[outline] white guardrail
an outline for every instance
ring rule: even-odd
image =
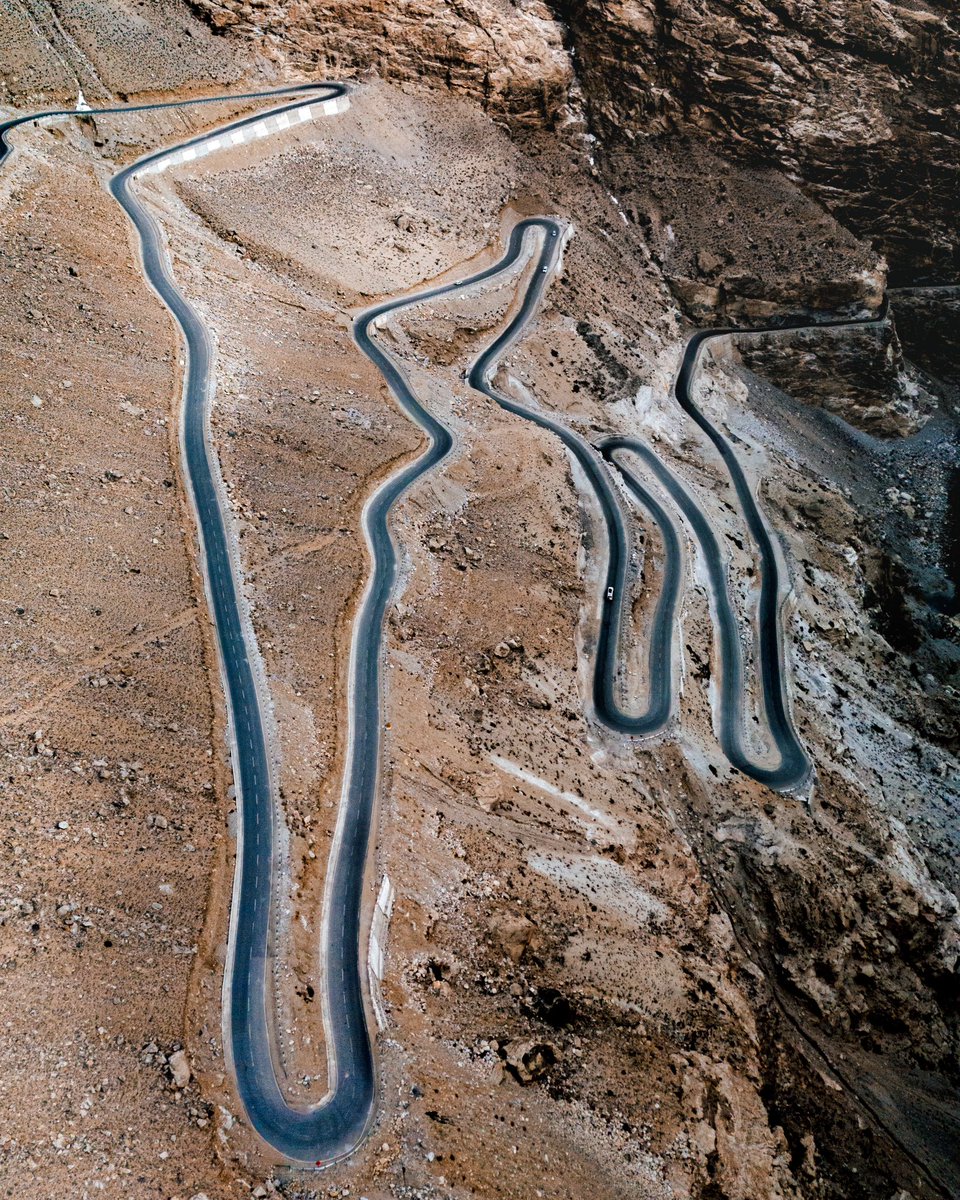
[[[395,897],[395,890],[389,878],[384,874],[372,920],[368,946],[368,968],[370,976],[371,996],[378,1024],[382,1031],[386,1026],[386,1019],[380,994],[380,986],[383,979],[385,963],[385,955],[389,924]]]
[[[306,103],[293,109],[267,116],[257,121],[226,133],[211,135],[201,141],[185,146],[147,164],[137,171],[138,177],[159,174],[168,168],[194,161],[217,151],[237,146],[290,129],[318,117],[334,115],[346,111],[349,107],[349,96],[343,95],[331,99]]]

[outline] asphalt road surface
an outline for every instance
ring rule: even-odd
[[[126,114],[240,101],[279,98],[286,95],[323,92],[325,97],[332,87],[339,89],[335,94],[345,94],[347,88],[324,83],[307,83],[263,91],[229,94],[157,103],[95,107],[80,111],[70,108],[53,109],[27,114],[0,122],[0,167],[13,150],[8,134],[16,128],[45,118],[58,117],[74,117],[81,120],[85,117],[114,114]],[[263,112],[256,116],[230,126],[236,128],[263,118]],[[168,148],[149,157],[151,161],[168,155],[173,148]],[[197,143],[207,140],[211,135],[205,134],[192,140]],[[295,108],[308,101],[300,100],[288,107]],[[185,142],[180,145],[188,145],[193,143]]]
[[[187,352],[181,432],[183,465],[198,521],[206,586],[215,624],[230,720],[234,775],[240,819],[230,945],[224,991],[226,1043],[246,1116],[262,1138],[287,1160],[299,1163],[329,1162],[350,1153],[361,1140],[373,1116],[376,1093],[374,1061],[365,1012],[361,956],[360,921],[379,741],[377,708],[371,713],[375,729],[366,728],[367,711],[353,739],[354,764],[362,764],[363,781],[371,780],[369,802],[343,805],[329,863],[321,948],[321,992],[328,1043],[329,1085],[325,1098],[315,1105],[294,1105],[283,1095],[278,1080],[276,1015],[272,980],[279,860],[271,770],[252,641],[232,557],[218,481],[218,466],[209,438],[212,351],[206,327],[174,282],[159,226],[131,187],[137,172],[173,152],[264,119],[262,112],[140,160],[113,177],[110,190],[131,218],[139,234],[145,275],[181,327]],[[271,110],[269,115],[345,94],[345,86],[326,85],[314,87],[291,103]],[[368,658],[379,656],[379,636],[371,640]]]
[[[117,173],[109,187],[139,233],[144,273],[183,331],[187,363],[180,434],[184,472],[198,522],[205,582],[215,625],[229,715],[240,827],[229,958],[224,987],[226,1044],[247,1118],[260,1136],[288,1161],[307,1164],[333,1161],[352,1152],[371,1124],[376,1102],[376,1074],[365,1000],[361,930],[364,889],[379,782],[381,739],[381,648],[383,623],[397,577],[398,556],[388,525],[391,508],[412,484],[446,457],[454,443],[450,431],[419,402],[397,362],[375,341],[376,321],[408,306],[449,295],[497,276],[529,254],[533,265],[519,306],[509,323],[467,372],[468,383],[506,410],[557,435],[577,461],[596,498],[608,536],[608,558],[594,672],[593,701],[599,719],[626,735],[643,736],[665,728],[674,707],[676,614],[682,573],[682,545],[672,516],[615,455],[627,451],[643,460],[691,526],[709,567],[722,658],[721,743],[732,764],[773,787],[799,787],[811,768],[791,723],[785,692],[779,623],[780,579],[772,541],[733,449],[694,404],[689,390],[701,347],[708,338],[739,330],[704,330],[689,341],[675,388],[678,402],[713,442],[727,467],[761,559],[760,660],[765,711],[780,757],[779,767],[757,767],[742,746],[743,670],[739,635],[727,592],[722,553],[706,518],[668,469],[639,441],[617,438],[594,447],[553,418],[519,403],[493,386],[498,363],[531,321],[562,252],[563,225],[547,217],[524,220],[515,227],[500,261],[467,278],[378,304],[358,317],[353,327],[357,345],[379,369],[402,409],[428,436],[428,449],[380,486],[365,505],[362,521],[373,563],[354,626],[349,669],[349,733],[342,798],[327,874],[320,950],[321,984],[329,1067],[328,1094],[316,1105],[293,1105],[279,1088],[273,966],[279,860],[270,759],[261,705],[256,652],[233,558],[208,422],[213,360],[208,331],[173,279],[160,227],[131,187],[138,171],[169,154],[264,119],[262,111],[144,158]],[[628,490],[656,521],[664,544],[664,572],[649,639],[647,709],[635,715],[624,711],[618,701],[621,639],[631,575],[629,526],[610,468],[620,471]],[[145,111],[196,104],[297,96],[268,115],[347,93],[343,85],[317,84],[179,102],[92,109],[91,115]],[[11,152],[8,135],[15,127],[45,116],[80,116],[67,108],[12,119],[0,124],[0,164]]]
[[[312,1107],[292,1107],[281,1094],[275,1060],[277,1036],[271,977],[278,860],[271,769],[254,660],[256,655],[232,557],[218,483],[219,469],[209,438],[212,350],[206,328],[174,282],[159,226],[131,187],[138,172],[180,150],[308,104],[346,95],[345,85],[323,83],[153,104],[98,107],[79,114],[71,109],[54,109],[10,119],[0,124],[0,165],[13,152],[9,134],[21,125],[47,117],[86,117],[249,100],[297,98],[142,158],[113,177],[109,187],[139,233],[144,275],[176,319],[184,338],[187,362],[180,434],[184,473],[198,522],[205,584],[216,633],[230,723],[234,776],[240,819],[230,945],[224,988],[225,1044],[246,1114],[256,1131],[287,1160],[312,1164],[346,1155],[357,1145],[372,1118],[376,1093],[372,1049],[365,1018],[360,958],[360,903],[369,832],[369,810],[337,838],[331,862],[333,905],[325,904],[323,983],[324,1014],[329,1037],[330,1086],[324,1101]]]
[[[726,467],[760,561],[760,585],[757,656],[760,676],[762,706],[770,736],[779,759],[775,766],[757,762],[745,745],[744,726],[746,707],[742,646],[735,613],[729,597],[724,554],[707,517],[688,491],[650,448],[634,438],[612,437],[597,444],[605,459],[619,470],[629,492],[661,523],[658,513],[651,507],[640,481],[618,455],[625,452],[637,456],[662,485],[685,518],[699,547],[708,573],[721,668],[718,713],[718,737],[725,756],[741,772],[777,791],[802,789],[810,778],[813,768],[794,727],[788,703],[781,623],[783,584],[774,542],[742,467],[730,443],[697,406],[692,395],[692,386],[702,349],[711,338],[806,329],[873,326],[886,318],[886,300],[876,318],[823,320],[785,319],[752,328],[724,327],[697,331],[687,341],[674,389],[677,402],[712,442]]]
[[[543,240],[522,304],[511,322],[469,369],[467,382],[507,411],[532,422],[556,435],[577,461],[593,493],[603,520],[607,539],[607,568],[603,586],[603,601],[593,669],[593,703],[597,716],[610,727],[629,736],[649,736],[665,728],[674,708],[674,633],[682,570],[681,543],[672,519],[651,494],[646,493],[646,506],[660,528],[665,550],[664,570],[649,637],[646,667],[648,699],[644,712],[633,714],[620,706],[618,679],[623,658],[621,647],[630,588],[631,565],[630,540],[624,511],[609,472],[600,455],[587,441],[542,411],[528,408],[497,389],[493,382],[497,365],[504,352],[516,341],[537,304],[559,258],[564,226],[550,218],[532,218],[517,224],[511,236],[511,247],[529,231],[540,230]]]

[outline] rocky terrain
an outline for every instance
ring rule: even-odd
[[[958,34],[949,5],[937,2],[895,6],[852,3],[826,8],[799,0],[778,4],[676,0],[663,5],[590,2],[556,6],[569,23],[581,78],[600,129],[636,136],[650,128],[693,127],[727,151],[775,162],[787,174],[802,180],[822,204],[854,232],[882,247],[898,280],[928,280],[956,272],[956,239],[951,216],[956,196]]]
[[[952,281],[957,268],[955,217],[960,131],[957,108],[960,40],[951,5],[941,0],[882,6],[854,0],[828,8],[802,0],[779,4],[719,0],[552,1],[471,0],[448,6],[425,1],[399,6],[376,0],[347,5],[315,2],[246,4],[238,0],[194,0],[214,29],[230,29],[298,64],[309,62],[329,69],[370,67],[402,79],[426,78],[478,98],[485,106],[532,123],[562,122],[570,110],[570,76],[576,75],[591,126],[612,159],[627,145],[683,130],[741,160],[774,162],[784,174],[807,185],[819,202],[855,234],[879,245],[891,263],[896,283]]]
[[[23,127],[0,176],[3,294],[2,707],[4,881],[0,887],[0,1190],[9,1195],[231,1200],[255,1196],[695,1198],[701,1200],[923,1200],[960,1194],[958,743],[960,516],[956,318],[957,28],[946,3],[866,4],[462,0],[458,3],[170,2],[94,6],[31,0],[3,14],[0,97],[12,111],[68,100],[200,94],[326,74],[360,78],[348,112],[144,183],[182,285],[212,330],[218,357],[212,427],[275,712],[290,866],[279,1006],[288,1090],[308,1101],[327,1080],[316,933],[345,745],[345,669],[352,615],[367,572],[359,516],[369,492],[421,443],[350,336],[351,318],[375,300],[492,262],[519,217],[550,212],[571,223],[572,237],[532,332],[511,352],[497,383],[591,439],[612,432],[643,438],[684,482],[721,538],[748,666],[750,737],[763,748],[754,662],[758,557],[720,457],[672,399],[671,384],[690,323],[756,326],[816,313],[875,321],[858,329],[772,332],[713,341],[697,383],[698,402],[731,440],[775,534],[790,585],[782,615],[792,714],[816,771],[805,793],[779,796],[729,767],[715,737],[718,654],[702,560],[685,526],[678,713],[664,734],[644,743],[617,738],[592,717],[590,668],[602,581],[602,530],[583,480],[555,438],[470,391],[463,371],[514,311],[523,269],[467,295],[410,309],[378,334],[456,437],[451,458],[406,497],[393,517],[403,576],[386,628],[385,759],[375,865],[397,888],[382,989],[381,1111],[371,1136],[349,1162],[317,1175],[278,1165],[246,1124],[223,1053],[220,1007],[236,829],[221,687],[177,450],[181,353],[169,316],[142,282],[130,229],[103,184],[122,162],[235,116],[238,105]],[[657,525],[631,505],[636,567],[624,699],[639,709],[646,685],[643,645],[663,565]]]

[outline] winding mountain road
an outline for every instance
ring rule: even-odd
[[[353,626],[348,673],[348,744],[336,830],[328,861],[319,952],[328,1066],[328,1092],[317,1105],[294,1105],[281,1089],[273,982],[279,862],[278,809],[264,714],[263,672],[243,594],[209,422],[214,362],[208,330],[175,281],[160,226],[134,189],[135,180],[186,149],[202,147],[265,120],[260,112],[142,158],[114,175],[109,189],[137,229],[145,277],[181,328],[186,354],[180,434],[183,469],[198,525],[205,585],[216,634],[228,712],[239,821],[229,952],[224,985],[225,1044],[247,1118],[263,1139],[288,1161],[304,1164],[334,1161],[349,1154],[368,1131],[376,1109],[376,1074],[361,951],[364,899],[380,776],[383,623],[398,575],[398,556],[389,528],[390,511],[404,493],[451,452],[453,435],[418,399],[398,363],[376,340],[377,323],[402,309],[480,285],[527,259],[531,273],[510,321],[467,371],[468,384],[506,410],[556,435],[577,461],[597,501],[608,539],[607,570],[593,676],[593,704],[600,720],[627,736],[647,736],[666,727],[675,705],[677,611],[682,580],[682,547],[673,516],[616,455],[637,455],[685,517],[707,561],[723,664],[719,738],[732,764],[772,787],[796,788],[809,776],[810,764],[791,723],[783,674],[780,623],[781,582],[772,540],[734,450],[692,401],[691,382],[705,341],[737,330],[707,330],[694,335],[686,347],[676,386],[677,400],[715,446],[726,465],[762,562],[758,652],[766,717],[781,760],[776,768],[754,764],[742,743],[743,669],[739,633],[728,594],[720,544],[701,510],[664,464],[636,438],[609,438],[594,447],[559,420],[522,404],[494,386],[499,362],[527,328],[561,259],[566,227],[550,217],[528,218],[515,226],[500,260],[468,277],[379,303],[356,317],[353,334],[359,348],[377,367],[401,408],[428,437],[427,449],[379,486],[363,506],[362,525],[372,564]],[[629,526],[612,468],[620,473],[628,491],[656,522],[664,545],[664,572],[648,640],[646,709],[634,714],[621,707],[619,677],[631,575]],[[10,131],[45,117],[132,113],[202,104],[296,97],[265,115],[272,117],[348,94],[344,84],[315,84],[183,101],[92,109],[88,114],[59,108],[0,122],[0,165],[11,152]]]
[[[218,466],[209,431],[209,402],[213,387],[211,346],[207,329],[174,280],[159,226],[132,186],[138,175],[171,155],[264,120],[262,112],[188,142],[138,160],[111,179],[111,191],[137,228],[146,278],[179,324],[188,354],[180,435],[183,466],[198,522],[207,594],[215,624],[228,711],[239,821],[230,946],[224,986],[225,1041],[245,1112],[260,1136],[289,1161],[303,1163],[329,1162],[350,1153],[362,1138],[374,1114],[376,1087],[373,1053],[366,1019],[360,945],[361,910],[373,803],[355,805],[347,785],[328,866],[321,944],[321,988],[327,1044],[328,1092],[315,1106],[293,1106],[280,1089],[276,1047],[276,1017],[272,977],[279,863],[277,798],[263,714],[262,671],[228,531]],[[370,766],[375,789],[379,731],[364,730],[358,739],[351,721],[351,746],[360,746],[354,761]],[[331,84],[307,90],[306,95],[266,115],[271,117],[317,101],[346,96],[345,86]],[[379,656],[379,638],[375,640],[372,653]]]
[[[746,709],[742,645],[737,617],[730,599],[726,569],[726,559],[717,536],[701,507],[670,469],[644,443],[628,437],[612,437],[597,444],[605,459],[618,469],[627,488],[643,508],[649,508],[649,498],[637,476],[615,455],[625,451],[637,456],[662,485],[686,519],[698,545],[706,567],[721,666],[720,677],[721,696],[718,705],[718,735],[725,757],[739,770],[777,791],[800,787],[809,777],[810,763],[788,716],[781,660],[779,628],[779,575],[771,579],[765,570],[761,578],[760,644],[758,650],[764,706],[769,730],[780,757],[776,767],[755,763],[744,743],[744,716]],[[769,600],[771,592],[774,598],[773,626],[763,624],[771,615],[764,612],[764,599]]]
[[[623,710],[618,699],[622,632],[626,623],[625,609],[630,593],[630,540],[621,503],[606,467],[595,448],[564,424],[541,411],[529,408],[494,387],[493,381],[500,358],[519,337],[531,312],[539,303],[549,275],[558,263],[563,242],[564,226],[552,218],[540,217],[521,221],[511,233],[511,246],[530,231],[539,230],[543,236],[543,243],[519,311],[491,346],[479,356],[466,375],[470,385],[506,410],[556,435],[579,463],[600,510],[607,537],[607,566],[603,594],[613,598],[603,602],[593,670],[593,704],[599,718],[610,727],[629,736],[646,736],[663,730],[672,714],[675,672],[673,651],[676,616],[682,573],[682,560],[679,537],[671,517],[648,492],[645,504],[659,526],[665,549],[665,564],[659,599],[653,617],[647,657],[648,700],[645,711],[635,715]]]
[[[69,109],[53,109],[0,123],[0,165],[11,153],[10,131],[29,122],[48,117],[125,114],[204,104],[296,97],[290,103],[243,118],[140,159],[113,176],[109,189],[137,229],[145,276],[182,331],[186,354],[180,433],[182,467],[198,525],[204,581],[215,627],[228,714],[239,822],[229,953],[224,983],[225,1048],[236,1077],[241,1100],[252,1126],[284,1159],[305,1164],[349,1154],[363,1136],[373,1116],[376,1091],[373,1055],[366,1020],[360,958],[360,915],[372,804],[341,812],[329,866],[322,949],[324,1019],[328,1037],[329,1090],[322,1102],[309,1108],[292,1107],[281,1092],[275,1060],[276,1030],[271,978],[278,864],[276,795],[263,713],[262,670],[227,526],[219,467],[209,434],[209,404],[213,389],[213,353],[207,329],[175,282],[159,224],[134,191],[134,181],[190,150],[199,150],[230,135],[253,131],[259,123],[310,105],[346,97],[345,85],[322,83],[166,103],[101,107],[79,114]],[[378,732],[368,731],[374,758],[378,747]],[[379,637],[371,645],[374,659],[379,655]]]
[[[760,585],[757,656],[764,716],[779,760],[775,766],[756,762],[744,740],[746,704],[742,646],[737,620],[729,594],[725,560],[718,538],[705,514],[689,492],[660,458],[636,438],[610,436],[597,444],[602,456],[621,473],[626,487],[660,524],[660,518],[641,482],[618,455],[633,453],[658,480],[685,518],[699,546],[708,573],[721,668],[717,719],[719,742],[731,765],[774,790],[787,791],[803,788],[811,776],[812,766],[794,727],[788,704],[780,612],[785,591],[773,538],[743,468],[731,444],[694,401],[692,387],[701,354],[710,340],[722,337],[756,335],[813,329],[860,328],[882,323],[888,310],[886,300],[876,317],[826,320],[786,319],[751,328],[723,327],[700,330],[692,335],[685,346],[674,389],[676,401],[713,444],[727,470],[760,561]]]
[[[686,345],[675,388],[676,399],[716,445],[731,475],[751,534],[760,549],[762,572],[758,655],[767,724],[780,759],[775,767],[755,763],[743,745],[744,686],[742,649],[737,621],[728,595],[724,556],[708,519],[677,478],[647,447],[632,438],[606,439],[594,447],[557,419],[523,405],[492,386],[497,363],[521,331],[530,311],[539,303],[546,275],[556,264],[563,226],[550,218],[533,218],[515,226],[510,246],[528,230],[539,229],[545,238],[532,278],[516,317],[467,372],[468,383],[507,410],[557,435],[577,461],[600,509],[607,537],[607,568],[593,672],[593,706],[601,722],[627,736],[648,736],[664,730],[672,714],[675,697],[675,633],[683,567],[681,541],[672,516],[636,476],[614,457],[615,450],[629,450],[641,457],[689,523],[707,563],[721,650],[722,677],[718,719],[721,746],[733,765],[772,788],[784,790],[800,787],[809,777],[811,766],[790,719],[782,666],[779,569],[772,541],[742,468],[729,444],[693,403],[690,386],[702,346],[710,338],[738,330],[707,330],[694,334]],[[622,655],[621,643],[630,593],[630,541],[623,510],[610,478],[610,465],[619,471],[628,490],[656,522],[664,545],[664,564],[658,601],[652,619],[646,660],[647,708],[640,714],[627,713],[620,704],[618,680]]]

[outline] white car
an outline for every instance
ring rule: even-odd
[[[614,598],[614,586],[608,586],[606,590],[606,600],[611,602]]]

